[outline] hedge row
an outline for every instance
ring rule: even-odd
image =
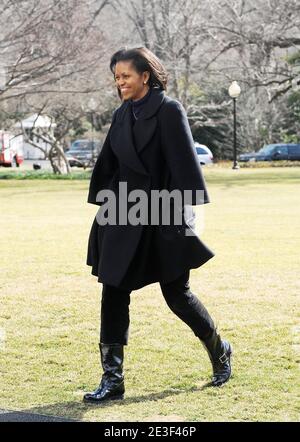
[[[73,172],[73,171],[69,174],[55,174],[50,171],[43,171],[37,170],[33,171],[29,170],[22,171],[10,170],[0,170],[0,179],[30,180],[38,179],[41,180],[85,180],[90,179],[91,175],[91,170]]]

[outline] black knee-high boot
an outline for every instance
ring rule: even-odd
[[[99,344],[101,359],[101,363],[103,370],[102,378],[99,386],[95,391],[84,395],[84,402],[98,403],[107,400],[123,399],[125,390],[124,383],[123,369],[124,351],[124,346],[120,344],[105,344],[101,343]]]
[[[213,370],[212,386],[220,386],[229,380],[231,373],[231,362],[232,348],[230,344],[226,340],[221,340],[220,336],[217,332],[216,328],[209,337],[200,339],[208,354],[212,364]]]

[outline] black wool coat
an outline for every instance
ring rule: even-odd
[[[149,196],[152,189],[159,190],[166,189],[170,191],[177,189],[182,193],[186,190],[191,190],[193,197],[192,205],[209,203],[209,199],[201,168],[195,150],[194,143],[185,111],[180,102],[167,96],[163,90],[152,88],[149,99],[145,104],[138,119],[133,125],[131,103],[126,101],[114,112],[112,123],[92,173],[88,196],[89,203],[101,206],[101,202],[97,201],[97,194],[100,190],[109,189],[115,193],[118,202],[123,196],[118,194],[119,182],[126,182],[128,192],[137,189],[143,189]],[[188,269],[199,267],[215,255],[195,234],[183,216],[183,225],[150,225],[112,225],[99,225],[95,216],[88,239],[87,265],[92,267],[91,273],[98,277],[98,282],[125,289],[134,290],[154,282],[168,283],[175,279]],[[197,197],[196,190],[202,190],[205,198]],[[135,203],[127,203],[129,210]]]

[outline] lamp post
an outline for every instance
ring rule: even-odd
[[[241,92],[241,89],[237,81],[233,81],[229,87],[228,92],[230,96],[233,100],[233,116],[234,128],[233,146],[234,150],[233,151],[233,165],[232,169],[239,169],[239,166],[237,160],[237,149],[236,128],[236,100],[239,96]]]

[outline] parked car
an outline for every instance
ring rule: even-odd
[[[251,152],[244,153],[239,155],[238,160],[241,162],[255,161],[255,158],[257,154],[257,152],[253,151]]]
[[[252,152],[239,155],[239,161],[243,162],[252,161],[265,161],[288,160],[296,160],[300,161],[300,144],[290,144],[279,143],[273,144],[266,145],[257,152]]]
[[[70,149],[66,152],[66,156],[71,167],[75,166],[80,167],[84,167],[84,168],[93,166],[97,158],[101,148],[101,144],[100,141],[82,140],[75,140],[71,145]]]
[[[197,142],[195,142],[195,147],[198,158],[201,165],[204,165],[213,163],[213,155],[209,148],[206,146]]]

